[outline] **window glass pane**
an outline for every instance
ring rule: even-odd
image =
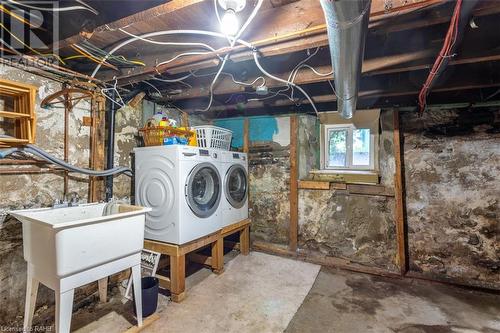
[[[329,158],[328,165],[330,167],[346,167],[346,160],[347,154],[346,156],[347,146],[347,130],[329,130],[328,133]]]
[[[358,166],[370,166],[370,129],[353,129],[353,143],[352,160],[352,164]]]

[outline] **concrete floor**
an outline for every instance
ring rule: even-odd
[[[217,277],[207,269],[195,268],[187,280],[188,298],[181,304],[169,303],[167,296],[161,295],[159,309],[160,318],[143,332],[248,332],[271,333],[284,331],[288,333],[329,332],[454,333],[500,333],[500,295],[485,293],[419,280],[382,278],[363,274],[323,268],[319,272],[319,266],[259,253],[252,253],[249,257],[237,256],[233,261],[234,253],[225,257],[228,262],[225,273]],[[99,332],[123,332],[134,323],[130,301],[123,306],[119,293],[115,292],[111,301],[106,304],[92,305],[73,314],[72,331],[76,330],[80,333]]]
[[[310,292],[290,323],[285,332],[289,333],[322,332],[331,332],[340,333],[355,332],[428,333],[465,333],[482,332],[487,333],[500,332],[500,296],[426,281],[407,279],[391,279],[344,271],[322,268]]]

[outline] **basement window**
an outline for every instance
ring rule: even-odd
[[[364,171],[371,172],[378,170],[378,125],[379,111],[375,112],[365,111],[366,113],[357,117],[355,116],[352,120],[338,119],[334,116],[329,118],[331,121],[325,120],[321,126],[321,169],[325,171],[336,172]]]
[[[325,169],[342,169],[365,170],[374,170],[374,157],[375,153],[374,148],[374,140],[370,128],[357,128],[353,125],[348,126],[342,125],[325,125],[325,140],[324,144],[325,148],[325,158],[324,163]]]

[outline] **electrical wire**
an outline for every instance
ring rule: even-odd
[[[144,38],[138,35],[133,34],[121,28],[117,29],[127,35],[142,41],[147,42],[153,44],[161,45],[176,46],[191,46],[196,47],[196,46],[208,49],[212,51],[212,52],[216,52],[216,49],[205,43],[195,42],[169,42],[155,41],[150,39]]]
[[[304,89],[292,82],[280,78],[272,75],[265,70],[260,63],[257,50],[253,50],[253,55],[255,63],[256,64],[260,71],[270,78],[283,83],[288,84],[300,91],[307,99],[313,108],[317,116],[319,116],[319,113],[314,102]]]
[[[83,6],[79,6],[59,7],[41,7],[30,5],[26,3],[13,0],[6,0],[7,2],[15,4],[23,7],[37,10],[42,11],[58,12],[62,12],[78,10],[86,10],[91,12],[96,15],[99,15],[99,12],[87,4],[80,0],[79,3],[84,4]]]
[[[143,82],[155,89],[160,95],[160,97],[164,97],[163,96],[160,90],[155,86],[149,82],[145,80],[143,81],[141,82]]]
[[[429,90],[436,76],[439,72],[442,66],[446,59],[453,56],[451,53],[457,40],[459,23],[460,16],[460,12],[462,7],[462,0],[457,0],[448,30],[446,35],[445,40],[438,56],[420,92],[418,97],[419,111],[419,115],[422,115],[425,109],[427,102],[427,97],[429,93]]]
[[[199,52],[193,51],[195,52],[187,52],[179,54],[170,59],[163,61],[155,65],[157,66],[154,67],[159,67],[163,65],[167,64],[176,60],[180,58],[185,56],[196,55],[204,55],[212,53],[213,52]]]
[[[180,82],[194,75],[190,74],[192,73],[185,75],[181,77],[173,79],[169,79],[157,78],[153,76],[152,75],[152,79],[163,82],[169,83],[173,83]]]
[[[166,35],[196,35],[226,38],[225,34],[210,31],[198,30],[165,30],[163,31],[159,31],[147,33],[142,35],[130,38],[115,46],[103,59],[103,61],[107,60],[110,56],[123,47],[133,42],[147,38]],[[270,74],[262,68],[258,59],[257,50],[252,45],[252,44],[236,37],[233,40],[253,51],[254,60],[258,68],[267,76],[280,82],[286,83],[288,85],[290,82],[276,77]],[[305,91],[296,84],[292,83],[292,86],[300,91],[304,94],[311,104],[317,115],[318,112],[314,102]],[[102,62],[96,66],[91,76],[93,79],[102,66]]]
[[[84,49],[89,53],[91,53],[98,58],[99,58],[103,57],[107,55],[107,52],[94,45],[89,42],[84,40],[80,46],[79,44],[80,47]],[[144,62],[136,60],[129,60],[124,57],[125,56],[120,55],[116,56],[114,55],[110,57],[109,56],[109,61],[112,61],[116,63],[114,64],[121,65],[126,65],[126,66],[130,65],[137,66],[137,65],[141,66],[145,66]]]
[[[321,73],[316,70],[316,69],[309,65],[305,64],[300,67],[302,68],[306,68],[310,69],[313,73],[319,76],[325,77],[323,76],[329,76],[333,75],[333,70],[327,73]]]
[[[74,44],[70,45],[71,48],[85,57],[96,63],[100,64],[102,60],[95,57],[89,53],[87,52],[78,45],[77,44]],[[119,69],[115,66],[105,61],[101,63],[107,67],[116,70],[118,70]]]
[[[198,30],[162,30],[164,31],[159,31],[147,33],[139,36],[128,39],[115,46],[103,59],[104,62],[117,51],[123,47],[133,42],[146,38],[167,35],[194,35],[209,36],[214,37],[225,38],[225,34],[210,31]],[[253,49],[253,47],[250,43],[240,39],[238,39],[237,42],[242,45],[250,49]],[[102,66],[102,63],[97,65],[93,72],[92,72],[91,76],[93,79]]]

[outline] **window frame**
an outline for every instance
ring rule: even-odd
[[[328,171],[338,171],[342,172],[347,171],[378,171],[378,126],[357,126],[351,123],[352,124],[327,124],[321,125],[321,133],[322,137],[321,144],[321,169]],[[352,165],[353,143],[353,133],[355,129],[370,129],[370,165]],[[346,157],[346,166],[329,166],[329,158],[330,154],[329,143],[329,135],[330,131],[339,131],[342,130],[347,130]]]

